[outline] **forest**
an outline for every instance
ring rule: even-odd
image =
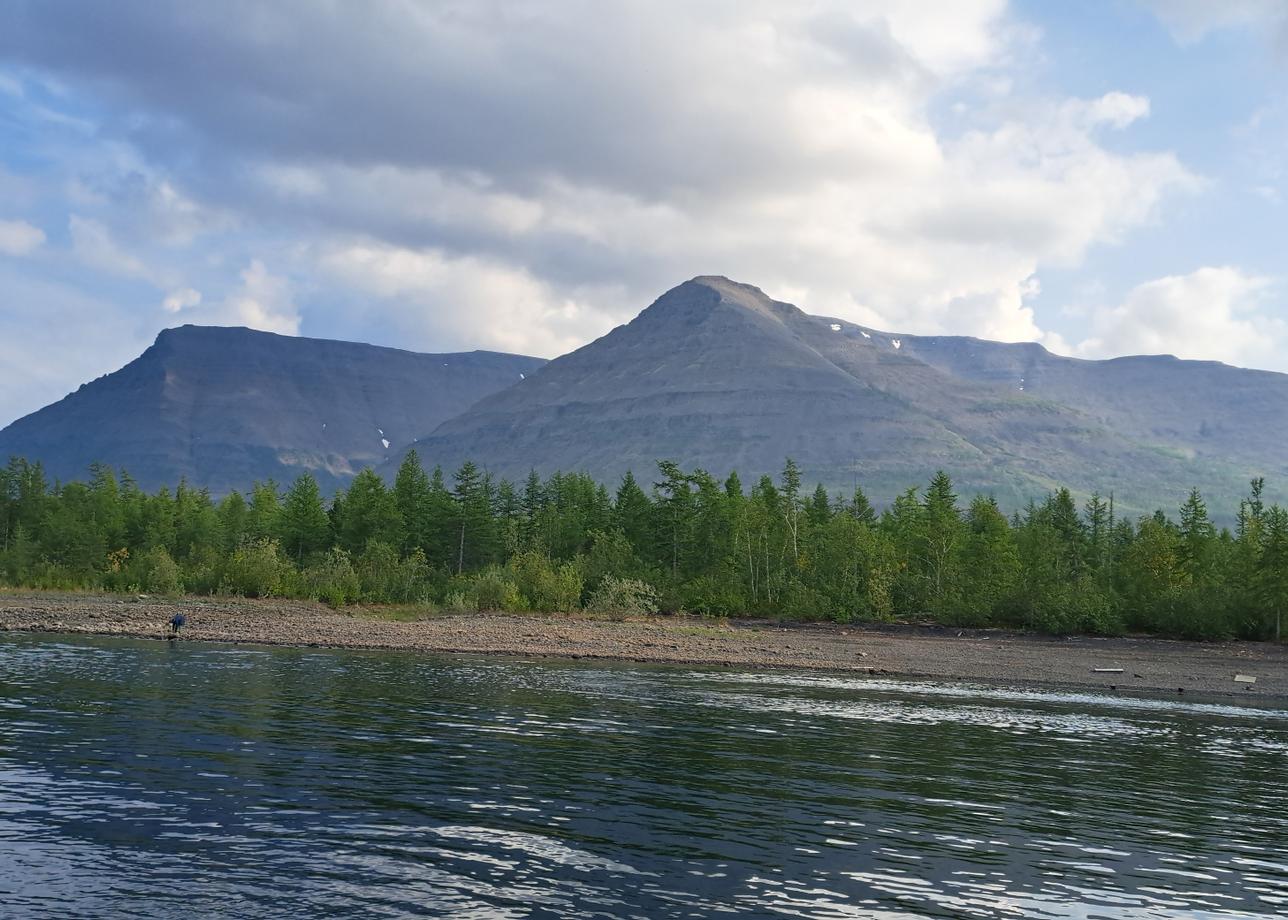
[[[448,478],[440,468],[428,473],[413,450],[389,486],[369,468],[329,500],[306,471],[284,491],[271,481],[218,499],[186,483],[145,494],[125,473],[95,465],[84,481],[49,483],[40,465],[16,457],[0,470],[0,581],[9,587],[135,593],[309,598],[332,604],[411,604],[449,611],[586,611],[621,616],[659,612],[861,622],[930,622],[959,627],[1008,627],[1054,633],[1142,633],[1200,638],[1278,638],[1288,597],[1288,510],[1262,503],[1262,480],[1253,480],[1230,529],[1216,527],[1197,489],[1184,498],[1173,516],[1162,511],[1136,520],[1116,516],[1112,498],[1093,494],[1080,505],[1066,488],[1009,516],[987,495],[960,502],[949,475],[940,472],[923,488],[910,488],[878,513],[859,487],[849,496],[802,488],[800,470],[789,458],[777,480],[767,476],[746,488],[735,472],[724,480],[662,460],[646,485],[628,473],[614,491],[582,474],[531,475],[520,485],[495,480],[468,462]]]

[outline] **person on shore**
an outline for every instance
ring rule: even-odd
[[[186,616],[183,612],[178,612],[169,620],[170,634],[172,638],[178,635],[179,631],[186,623]]]

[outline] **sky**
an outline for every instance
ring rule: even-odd
[[[496,350],[554,357],[625,323],[667,289],[697,274],[725,274],[810,311],[890,331],[1040,342],[1057,353],[1090,358],[1155,352],[1288,372],[1288,0],[1095,0],[1079,4],[1000,0],[489,2],[293,0],[181,3],[8,0],[0,6],[0,426],[135,358],[163,328],[189,323],[243,325],[278,333],[363,341],[421,351]]]

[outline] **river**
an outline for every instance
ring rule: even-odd
[[[156,917],[448,916],[469,918],[948,917],[1204,918],[1282,916],[1288,912],[1288,710],[1210,702],[1141,699],[790,673],[219,645],[0,634],[0,914],[6,917]]]

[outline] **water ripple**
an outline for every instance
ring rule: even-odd
[[[0,636],[0,902],[5,916],[277,917],[319,915],[497,917],[928,917],[1267,918],[1288,912],[1287,711],[1244,706],[797,674],[426,657],[407,654],[176,645],[110,639]]]

